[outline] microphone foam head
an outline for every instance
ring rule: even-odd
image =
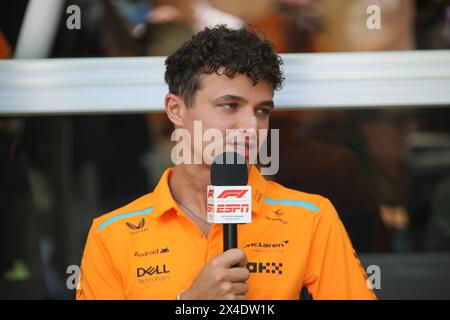
[[[237,153],[230,152],[226,152],[217,156],[211,166],[211,181],[212,185],[221,186],[232,186],[247,185],[248,181],[248,169],[244,157],[243,157]]]

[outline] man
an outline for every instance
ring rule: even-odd
[[[375,297],[366,284],[365,273],[358,260],[346,233],[331,203],[323,197],[299,192],[265,180],[254,165],[249,166],[249,184],[252,188],[252,223],[238,226],[238,248],[222,252],[222,225],[207,223],[206,190],[210,180],[210,162],[202,161],[194,164],[182,163],[166,171],[153,192],[121,208],[94,220],[87,242],[82,261],[80,288],[76,295],[81,299],[298,299],[304,287],[314,299],[371,299]],[[194,122],[200,121],[203,132],[213,128],[227,135],[227,128],[242,133],[260,131],[268,128],[274,90],[280,88],[283,78],[280,68],[281,58],[275,54],[269,42],[260,39],[257,34],[246,29],[231,30],[222,25],[200,32],[167,59],[165,78],[170,90],[165,99],[165,110],[176,129],[184,129],[194,135]],[[255,144],[246,138],[245,142],[225,146],[245,156],[248,162]],[[201,150],[192,147],[192,154],[200,156]]]

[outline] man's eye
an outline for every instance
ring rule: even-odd
[[[256,111],[258,114],[269,115],[270,113],[270,109],[266,108],[262,108],[264,109],[259,109]]]
[[[237,104],[235,103],[229,103],[225,104],[222,104],[221,106],[226,109],[235,109],[237,108]]]

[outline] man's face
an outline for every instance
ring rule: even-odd
[[[271,84],[264,82],[260,82],[254,86],[248,76],[237,74],[232,79],[223,74],[212,73],[200,77],[201,88],[197,90],[193,104],[189,107],[183,106],[184,110],[182,119],[183,127],[191,133],[191,137],[194,137],[194,121],[201,121],[203,133],[211,128],[218,129],[223,137],[223,151],[234,151],[245,157],[248,163],[249,159],[253,161],[262,142],[266,139],[267,131],[262,136],[258,134],[262,128],[268,130],[269,122],[269,114],[273,108],[273,90]],[[192,152],[206,161],[212,161],[210,156],[208,160],[203,158],[205,147],[212,141],[201,141],[202,151],[192,143]],[[237,139],[236,134],[241,136]],[[255,140],[257,136],[259,141]]]

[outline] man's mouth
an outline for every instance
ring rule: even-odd
[[[242,155],[243,156],[247,159],[249,159],[250,153],[250,151],[255,152],[256,152],[256,144],[254,143],[243,143],[245,144],[237,143],[229,144],[229,145],[232,149],[232,151]]]

